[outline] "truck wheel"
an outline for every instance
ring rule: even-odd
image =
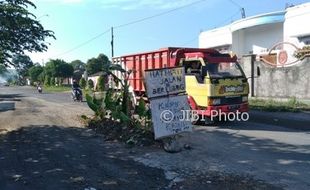
[[[190,122],[194,125],[198,125],[202,123],[201,122],[202,117],[200,116],[199,115],[199,119],[192,121]]]
[[[210,117],[205,117],[203,121],[201,122],[204,122],[205,125],[211,125],[215,123],[215,122],[213,119],[212,121]]]

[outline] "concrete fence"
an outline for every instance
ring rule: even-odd
[[[254,76],[254,78],[249,78],[249,82],[250,86],[251,96],[259,97],[282,98],[290,98],[294,97],[304,99],[310,99],[310,58],[305,59],[299,63],[293,66],[287,67],[273,67],[266,64],[262,62],[255,61],[255,56],[251,55],[246,55],[241,59],[241,64],[244,69],[245,73],[248,77]],[[256,78],[256,72],[257,66],[260,68],[261,74],[260,76]]]

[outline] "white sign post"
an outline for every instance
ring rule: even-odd
[[[146,91],[151,104],[151,109],[153,126],[155,135],[155,139],[164,138],[164,137],[173,136],[180,133],[188,131],[192,131],[192,125],[190,119],[188,116],[188,111],[190,108],[187,99],[187,95],[184,95],[185,91],[185,76],[184,67],[177,67],[173,68],[167,68],[150,70],[146,70],[145,73]],[[181,93],[184,93],[180,96],[176,96]]]
[[[149,99],[153,98],[170,95],[185,92],[185,74],[184,67],[176,67],[174,68],[167,68],[150,70],[146,70],[145,73],[146,91]]]
[[[154,127],[155,139],[164,138],[162,137],[172,136],[184,132],[188,131],[192,131],[192,126],[187,110],[189,110],[189,106],[187,102],[187,95],[183,95],[181,96],[167,97],[151,100],[151,110],[153,126]]]

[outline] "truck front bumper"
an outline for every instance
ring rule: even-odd
[[[236,112],[238,111],[239,113],[248,112],[249,108],[248,109],[248,104],[246,101],[246,103],[230,105],[225,105],[213,106],[209,106],[205,108],[197,108],[199,109],[195,111],[197,111],[199,115],[201,115],[205,116],[210,117],[216,113],[227,113]]]

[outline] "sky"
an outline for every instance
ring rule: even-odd
[[[240,7],[244,8],[247,17],[275,11],[284,11],[286,3],[297,5],[308,2],[307,0],[33,0],[37,9],[30,9],[30,12],[34,13],[45,29],[54,31],[56,39],[47,39],[46,41],[50,43],[48,50],[43,53],[29,53],[32,60],[41,64],[45,63],[50,59],[62,59],[68,62],[79,59],[84,62],[103,53],[111,58],[111,27],[114,27],[114,55],[119,56],[129,54],[155,50],[165,47],[198,47],[198,38],[201,31],[212,29],[226,25],[241,18]]]

